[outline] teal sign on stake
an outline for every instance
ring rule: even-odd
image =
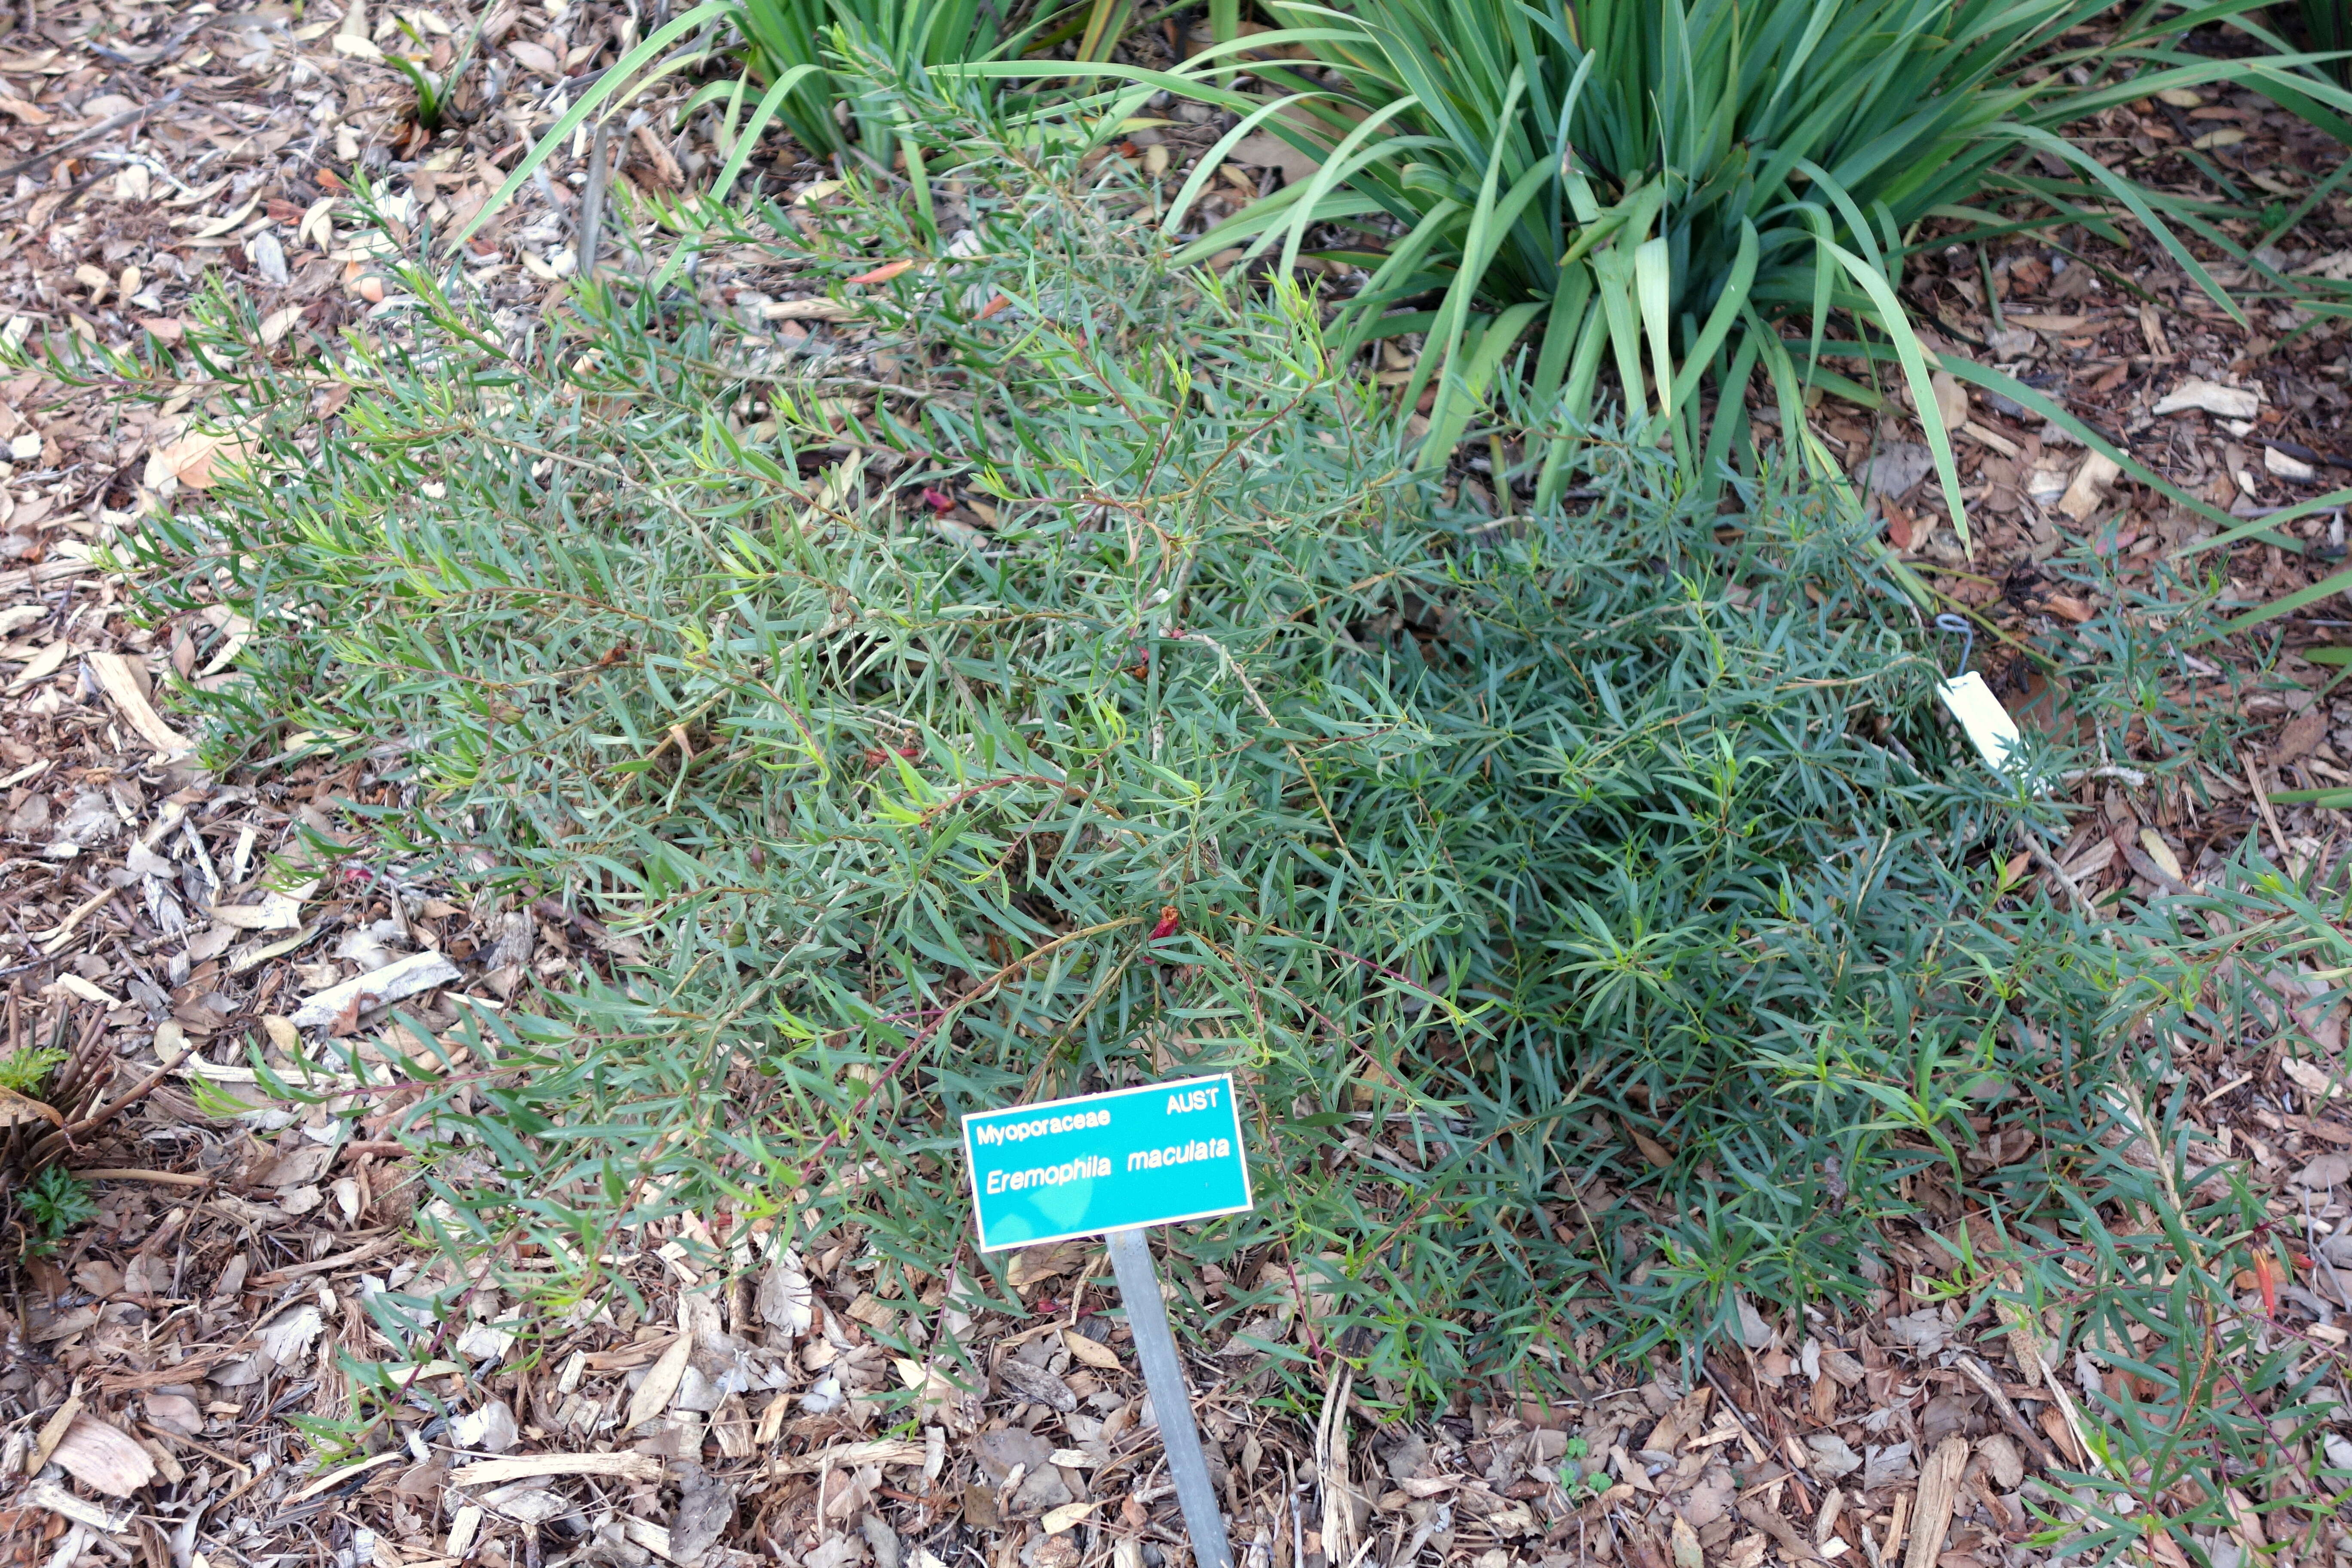
[[[982,1249],[992,1251],[1106,1232],[1243,1212],[1253,1206],[1230,1073],[964,1116],[963,1128]]]

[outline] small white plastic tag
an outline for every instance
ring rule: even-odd
[[[1977,672],[1968,671],[1953,680],[1939,683],[1938,693],[1948,710],[1961,725],[1990,769],[2000,773],[2012,752],[2022,739],[2013,719]]]

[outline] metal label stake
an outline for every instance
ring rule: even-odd
[[[981,1246],[984,1252],[1092,1235],[1105,1236],[1191,1543],[1195,1568],[1233,1568],[1229,1541],[1203,1452],[1144,1227],[1249,1210],[1252,1201],[1232,1078],[1220,1075],[965,1116],[963,1129]]]
[[[1193,1417],[1189,1389],[1165,1311],[1160,1284],[1144,1230],[1136,1228],[1110,1231],[1107,1243],[1192,1546],[1196,1568],[1232,1568],[1231,1550],[1222,1513]]]

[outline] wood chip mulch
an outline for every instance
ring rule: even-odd
[[[866,1239],[851,1230],[793,1251],[719,1213],[635,1234],[618,1261],[644,1301],[539,1321],[413,1241],[418,1172],[387,1132],[397,1105],[338,1083],[312,1105],[271,1098],[247,1054],[382,1034],[387,973],[416,982],[402,1005],[438,1037],[606,955],[601,927],[556,907],[474,899],[383,855],[340,803],[382,801],[383,780],[298,763],[240,784],[198,772],[155,695],[164,672],[215,679],[251,629],[223,615],[139,626],[93,552],[174,490],[207,485],[209,451],[174,405],[129,406],[30,369],[0,384],[1,962],[8,1050],[53,1041],[77,1054],[79,1126],[63,1154],[98,1198],[95,1216],[9,1272],[0,1347],[0,1565],[171,1568],[729,1568],[758,1559],[814,1568],[1160,1568],[1187,1559],[1148,1403],[1097,1251],[1076,1244],[1021,1255],[1013,1276],[1027,1315],[960,1313],[950,1279],[930,1287],[990,1375],[974,1392],[885,1352]],[[1196,1404],[1244,1568],[1866,1563],[1937,1568],[2039,1562],[2040,1473],[2084,1460],[2054,1382],[2100,1372],[2022,1366],[1996,1324],[1965,1324],[1906,1289],[1939,1257],[1921,1236],[1865,1320],[1761,1315],[1694,1381],[1637,1372],[1570,1406],[1485,1391],[1421,1425],[1385,1422],[1339,1376],[1310,1423],[1265,1408],[1252,1353],[1195,1356]],[[412,224],[462,223],[575,84],[647,25],[641,7],[499,2],[484,19],[450,8],[37,5],[0,52],[0,327],[11,342],[178,341],[192,295],[216,277],[250,293],[271,346],[327,339],[388,303],[338,171],[368,170]],[[2344,473],[2347,363],[2330,334],[2273,318],[2250,335],[2198,300],[2166,260],[2075,237],[2071,257],[2036,239],[1941,258],[1907,280],[1952,352],[1983,353],[2071,396],[2175,479],[2227,509],[2279,506]],[[1985,521],[1969,556],[1903,460],[1873,471],[1892,543],[2004,630],[2081,624],[2098,607],[2043,568],[2070,538],[2095,537],[2138,582],[2201,524],[2084,473],[2084,454],[2016,409],[1979,395],[1964,411],[1965,476]],[[2257,789],[2352,782],[2352,703],[2294,651],[2250,702],[2267,736],[2207,781],[2220,809],[2112,777],[2084,782],[2100,807],[2057,858],[2088,895],[2200,880],[2251,831],[2290,865],[2334,862],[2340,815],[2258,804]],[[2352,1123],[2309,1065],[2219,1051],[2195,1071],[2200,1117],[2322,1237],[2352,1215]],[[2148,177],[2203,192],[2184,142],[2263,188],[2307,189],[2326,153],[2262,101],[2221,96],[2113,112],[2105,130]],[[468,256],[468,273],[510,320],[540,312],[576,267],[574,170],[530,193]],[[2300,585],[2341,559],[2340,519],[2298,527],[2306,553],[2244,547],[2228,563],[2250,602]],[[439,134],[415,124],[414,92],[379,57],[395,47],[446,70],[479,18],[487,54]],[[370,1314],[436,1291],[463,1301],[425,1362],[404,1361]],[[615,179],[675,186],[715,162],[695,133],[635,139]],[[1917,439],[1914,428],[1829,406],[1822,428],[1860,467]],[[2352,249],[2339,198],[2278,254],[2286,268],[2325,273]],[[750,267],[705,273],[708,301],[763,322],[782,286]],[[1144,173],[1173,179],[1215,128],[1188,120],[1125,151]],[[2340,599],[2282,624],[2295,651],[2343,639]],[[1227,182],[1241,197],[1286,174],[1269,142]],[[386,1367],[395,1398],[357,1402],[346,1363]],[[2252,1512],[2213,1557],[2278,1550]],[[2343,1554],[2326,1520],[2294,1537],[2297,1563]],[[0,1100],[18,1152],[57,1130]],[[917,1421],[885,1414],[882,1394],[919,1388]],[[367,1457],[320,1463],[332,1430]],[[746,1267],[722,1279],[694,1259],[733,1255]],[[2341,1045],[2344,1006],[2314,1022]]]

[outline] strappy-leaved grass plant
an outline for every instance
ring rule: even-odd
[[[753,92],[772,93],[779,83],[793,82],[773,104],[774,113],[803,148],[821,157],[861,152],[881,168],[889,168],[899,145],[890,100],[857,91],[856,83],[830,69],[833,58],[845,47],[872,54],[905,74],[1007,55],[1017,58],[1051,13],[1035,9],[1029,26],[1010,26],[1013,7],[990,0],[730,0],[730,22],[738,35],[745,78],[706,87],[698,98],[738,106]],[[764,132],[763,117],[755,113],[740,133],[754,142]]]
[[[2302,56],[2213,59],[2179,47],[2193,26],[2239,24],[2253,0],[2230,0],[2188,16],[2153,3],[2119,16],[2101,0],[1361,0],[1342,8],[1273,0],[1290,30],[1246,40],[1258,56],[1295,45],[1327,68],[1319,74],[1259,60],[1265,94],[1217,96],[1246,117],[1216,153],[1251,132],[1273,132],[1323,158],[1321,171],[1217,225],[1184,253],[1197,258],[1240,243],[1290,261],[1318,246],[1371,273],[1344,307],[1335,342],[1342,354],[1381,334],[1427,334],[1406,399],[1435,386],[1423,462],[1442,462],[1499,374],[1529,376],[1537,400],[1557,397],[1564,430],[1534,461],[1549,466],[1543,493],[1559,493],[1574,428],[1593,417],[1604,373],[1612,372],[1628,416],[1671,441],[1698,484],[1743,447],[1744,407],[1730,395],[1710,430],[1701,411],[1762,366],[1790,414],[1808,384],[1841,384],[1817,363],[1834,311],[1866,324],[1909,387],[1948,504],[1966,528],[1956,473],[1922,350],[1900,298],[1903,262],[1925,219],[1953,219],[1977,236],[2074,222],[2112,237],[2142,226],[2200,288],[2238,314],[2187,241],[2190,236],[2243,263],[2244,251],[2195,204],[2125,180],[2061,132],[2069,124],[2165,88],[2233,80],[2352,107]],[[1215,153],[1168,215],[1171,232],[1184,222]]]

